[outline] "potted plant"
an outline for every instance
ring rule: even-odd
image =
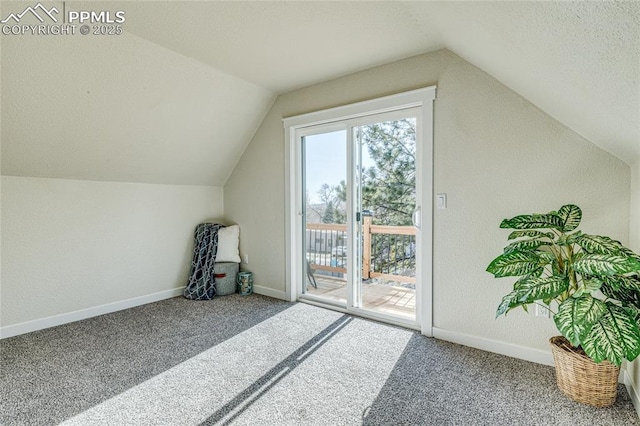
[[[497,309],[496,318],[517,307],[526,308],[531,305],[542,305],[553,313],[554,322],[562,335],[550,339],[555,362],[558,386],[566,394],[577,401],[597,406],[607,406],[615,402],[620,365],[624,359],[632,361],[640,354],[640,275],[640,256],[613,239],[605,236],[585,234],[577,229],[583,216],[579,206],[569,204],[546,214],[521,215],[501,221],[500,228],[514,229],[507,238],[512,242],[489,265],[486,270],[496,277],[519,277],[513,286],[513,290],[503,298]]]

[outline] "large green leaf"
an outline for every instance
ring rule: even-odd
[[[548,246],[541,246],[536,252],[539,257],[542,264],[545,265],[549,264],[553,262],[557,261],[557,259],[556,255],[552,252],[545,250]]]
[[[592,254],[586,254],[573,263],[573,268],[577,273],[601,276],[623,274],[640,270],[640,260],[622,255]]]
[[[636,259],[639,261],[640,261],[640,254],[634,252],[626,247],[623,246],[621,250],[621,252],[629,257]]]
[[[530,274],[522,277],[514,283],[513,287],[513,291],[503,297],[501,302],[496,312],[496,318],[501,315],[507,313],[515,307],[522,306],[525,311],[527,311],[527,307],[524,303],[519,301],[519,300],[527,290],[522,288],[523,282],[529,279],[533,276],[540,276],[538,275],[531,275],[534,274],[539,274],[537,270]]]
[[[529,273],[527,278],[532,277],[540,277],[544,272],[545,271],[543,267],[539,267],[541,268],[535,270],[530,273]]]
[[[563,223],[559,216],[551,213],[549,214],[519,215],[510,219],[505,219],[500,223],[500,228],[522,229],[551,228],[561,230],[563,226]]]
[[[606,285],[601,288],[602,293],[606,296],[612,299],[619,301],[624,307],[632,308],[637,310],[640,315],[640,291],[631,289],[625,288],[614,289]]]
[[[640,353],[640,329],[636,321],[636,312],[610,303],[606,303],[606,309],[599,321],[590,330],[581,341],[582,346],[588,356],[598,363],[604,360],[607,360],[616,365],[620,365],[624,359],[631,361],[635,359]]]
[[[623,288],[640,291],[640,279],[633,276],[613,275],[611,276],[602,277],[603,282],[609,286],[616,290]]]
[[[562,245],[571,245],[575,244],[582,234],[581,230],[571,234],[563,234],[558,238],[557,243],[557,244]]]
[[[579,226],[582,216],[582,212],[580,208],[576,205],[568,204],[570,205],[565,205],[560,208],[557,213],[562,222],[562,231],[567,232],[571,231],[575,229]]]
[[[526,230],[518,230],[511,232],[507,239],[511,240],[512,239],[524,237],[541,238],[545,237],[550,239],[554,239],[554,233],[546,233],[536,230],[528,229]]]
[[[529,239],[523,240],[516,241],[512,243],[505,247],[504,252],[506,253],[514,251],[530,251],[535,250],[544,245],[550,245],[550,243],[539,239]]]
[[[549,277],[530,278],[522,281],[518,289],[521,293],[520,302],[531,303],[537,300],[548,299],[555,297],[567,290],[569,286],[569,282],[568,278],[561,276],[553,276]]]
[[[621,254],[621,249],[624,248],[621,243],[605,236],[582,234],[576,241],[587,253],[598,254]]]
[[[561,271],[559,271],[558,266],[559,266],[557,257],[553,252],[546,250],[551,246],[544,246],[544,245],[539,247],[539,248],[536,252],[540,258],[540,262],[543,267],[547,265],[551,265],[552,270],[553,274],[558,275],[563,275]]]
[[[595,291],[600,290],[604,282],[595,278],[590,278],[586,279],[583,279],[577,289],[571,296],[575,298],[580,298],[584,294],[590,294]]]
[[[499,256],[490,263],[486,270],[491,273],[496,277],[517,276],[525,275],[539,269],[541,265],[541,261],[536,252],[528,251],[512,251],[514,252],[505,253]]]
[[[640,275],[624,276],[620,275],[603,277],[603,285],[601,288],[602,293],[606,296],[620,302],[623,306],[639,310],[638,312],[640,315]]]
[[[570,297],[559,305],[557,314],[554,315],[554,321],[559,331],[575,346],[579,346],[584,335],[591,330],[594,324],[598,322],[606,310],[605,303],[588,295],[578,298],[574,298]]]
[[[496,318],[503,314],[505,314],[513,308],[524,304],[518,300],[521,296],[521,290],[516,289],[511,292],[503,297],[501,302],[497,309],[496,314]]]

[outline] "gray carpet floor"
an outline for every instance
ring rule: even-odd
[[[234,294],[203,303],[176,298],[0,341],[0,425],[198,425],[202,424],[255,425],[640,425],[625,388],[620,384],[617,404],[600,410],[573,402],[557,390],[552,368],[428,338],[417,333],[303,304],[292,304],[256,295],[243,297]]]

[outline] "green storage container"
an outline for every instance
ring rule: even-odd
[[[217,291],[216,295],[219,296],[229,295],[236,292],[236,284],[239,267],[239,263],[229,262],[215,262],[214,267],[214,271]]]

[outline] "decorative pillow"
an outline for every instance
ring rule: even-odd
[[[240,263],[241,261],[239,254],[239,225],[234,225],[218,229],[218,246],[216,258],[216,262],[231,262]]]

